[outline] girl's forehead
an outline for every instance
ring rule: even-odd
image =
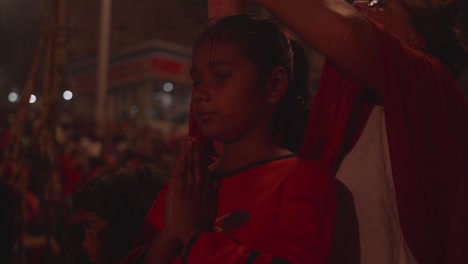
[[[227,38],[214,36],[210,36],[199,41],[194,48],[193,53],[193,60],[201,59],[205,59],[208,57],[211,61],[218,57],[222,57],[241,56],[243,55],[243,51],[241,47],[238,42],[231,38]]]
[[[220,45],[229,45],[234,44],[236,43],[235,38],[231,35],[227,34],[223,31],[219,31],[221,32],[213,32],[206,35],[201,38],[197,43],[195,47],[202,46],[212,46],[214,47]]]
[[[207,42],[216,45],[219,43],[227,44],[229,45],[233,44],[238,45],[245,45],[247,42],[247,37],[245,32],[240,32],[239,30],[229,29],[215,29],[217,30],[212,30],[207,32],[199,39],[198,44]]]

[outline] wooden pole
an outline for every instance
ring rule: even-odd
[[[46,187],[44,197],[44,202],[46,209],[47,226],[46,241],[49,260],[52,261],[51,257],[54,253],[52,249],[52,241],[54,229],[61,221],[59,220],[63,217],[61,207],[61,192],[62,188],[61,184],[60,163],[58,148],[55,136],[56,121],[57,119],[54,115],[57,105],[60,99],[60,92],[64,82],[64,78],[66,55],[66,19],[67,11],[66,0],[54,0],[54,11],[55,19],[52,27],[53,31],[54,51],[51,55],[52,62],[52,66],[50,74],[50,88],[47,94],[48,103],[45,107],[42,121],[44,125],[43,133],[44,151],[49,164],[49,173],[50,177],[47,178]]]
[[[16,113],[15,122],[12,127],[12,137],[11,142],[7,150],[6,157],[3,161],[0,167],[0,174],[6,177],[4,173],[7,164],[13,164],[13,169],[10,176],[1,180],[10,184],[14,184],[17,178],[21,166],[17,166],[21,150],[22,139],[24,135],[24,128],[30,106],[29,101],[36,82],[41,60],[46,43],[46,36],[44,33],[40,36],[39,41],[27,79],[26,83],[21,96],[18,112]]]
[[[33,145],[39,146],[41,153],[48,159],[47,169],[48,177],[45,183],[46,188],[44,198],[47,214],[47,248],[51,249],[51,235],[54,217],[59,215],[54,214],[57,203],[60,199],[61,187],[57,148],[55,140],[55,120],[54,115],[63,81],[63,75],[65,67],[65,54],[66,0],[48,0],[47,5],[47,21],[44,26],[25,86],[23,90],[19,107],[16,117],[16,121],[12,128],[12,139],[5,159],[0,166],[0,172],[2,176],[7,163],[13,165],[13,169],[9,178],[1,179],[16,187],[21,194],[21,202],[22,206],[20,227],[21,233],[18,242],[18,249],[20,256],[19,263],[25,263],[23,234],[25,230],[24,213],[26,209],[25,196],[27,191],[29,174],[25,166],[30,154],[30,150]],[[30,106],[29,102],[32,92],[38,81],[38,74],[41,69],[43,73],[40,80],[42,81],[43,97],[39,126],[35,129],[28,146],[22,148],[22,139],[24,135],[24,128]]]
[[[110,28],[111,20],[112,0],[101,0],[100,26],[99,35],[98,52],[97,75],[97,85],[96,120],[98,128],[98,132],[101,136],[104,135],[105,129],[105,125],[107,121],[106,115],[107,107],[107,100],[106,100],[108,85],[109,54],[110,40]]]

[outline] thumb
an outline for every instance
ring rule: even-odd
[[[213,225],[216,220],[217,215],[218,211],[218,204],[219,192],[221,187],[221,183],[219,180],[213,182],[212,185],[211,204],[210,215],[211,219],[212,217]]]
[[[218,195],[221,187],[221,181],[219,180],[215,180],[217,181],[214,181],[212,185],[213,187],[213,194],[214,192],[217,196]]]
[[[215,205],[217,205],[218,204],[219,194],[221,186],[221,181],[219,180],[212,182],[212,200]]]

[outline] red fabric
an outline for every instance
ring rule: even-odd
[[[419,263],[468,263],[468,169],[468,105],[466,99],[445,67],[437,60],[423,53],[404,46],[382,26],[374,24],[376,38],[380,56],[379,61],[380,74],[383,85],[383,103],[385,114],[390,156],[397,199],[401,228],[410,249]],[[301,152],[310,153],[329,168],[336,171],[342,159],[359,136],[372,107],[363,95],[366,91],[365,87],[329,62],[324,69],[311,112],[306,140]]]
[[[277,258],[287,260],[291,263],[326,263],[332,242],[335,211],[335,186],[333,177],[319,166],[317,162],[309,159],[294,157],[289,157],[255,166],[221,179],[218,208],[218,217],[214,227],[215,231],[202,233],[186,253],[186,263],[246,263],[250,259],[255,263],[270,263]],[[163,228],[165,188],[147,215],[148,223],[156,230]],[[127,263],[131,263],[145,248],[140,246],[127,259]],[[183,257],[179,257],[172,263],[180,263]]]
[[[63,185],[62,192],[65,197],[69,197],[74,195],[81,182],[81,176],[79,170],[76,166],[73,165],[73,161],[71,157],[67,155],[63,155],[61,160],[62,164],[61,174],[62,174]]]
[[[332,171],[336,171],[343,157],[351,148],[357,140],[370,114],[373,107],[372,96],[370,96],[367,89],[362,89],[363,85],[351,78],[343,71],[331,63],[324,64],[323,73],[319,83],[319,87],[315,96],[311,107],[307,130],[303,145],[299,154],[307,156],[319,161],[322,165]]]

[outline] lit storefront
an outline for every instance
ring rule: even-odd
[[[109,68],[107,99],[107,120],[114,120],[130,119],[135,120],[151,120],[175,122],[185,122],[188,114],[191,93],[189,75],[191,57],[189,49],[178,45],[161,41],[153,41],[112,56]],[[69,77],[68,82],[70,89],[75,95],[73,105],[75,113],[80,116],[92,118],[95,114],[96,94],[96,66],[95,61],[78,63],[74,66]]]

